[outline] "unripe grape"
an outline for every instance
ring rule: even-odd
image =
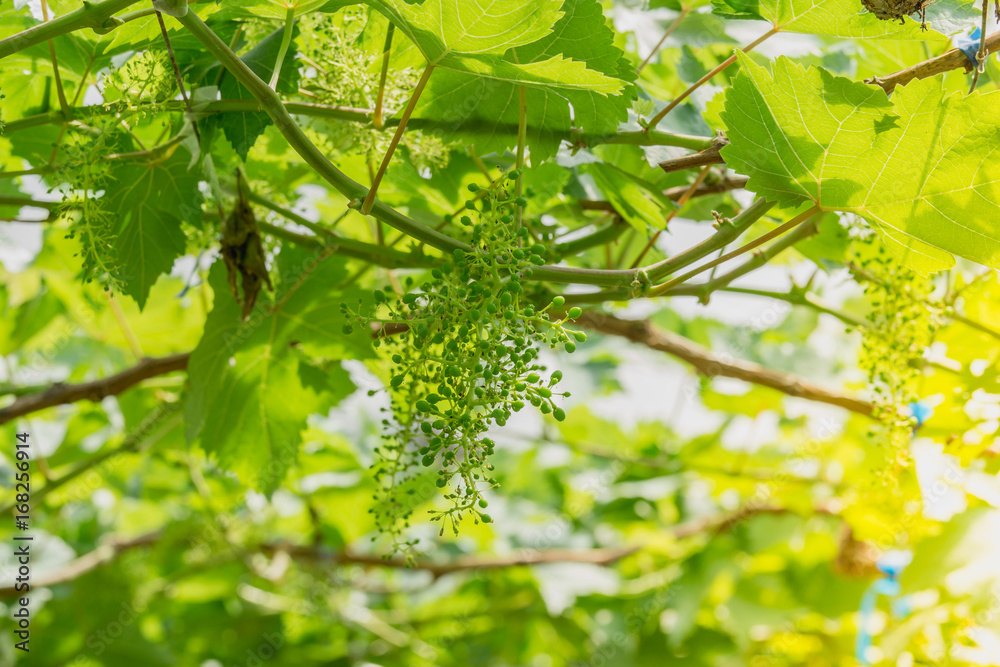
[[[578,318],[582,315],[582,309],[579,307],[572,307],[568,312],[568,318],[574,320]]]
[[[562,296],[555,296],[552,301],[552,305],[555,307],[562,307],[565,303],[565,298]]]

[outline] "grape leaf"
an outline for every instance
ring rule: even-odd
[[[664,230],[666,214],[674,207],[673,203],[652,184],[639,177],[624,171],[610,164],[598,162],[581,167],[591,176],[614,207],[630,225],[642,234],[648,234],[651,229]]]
[[[333,2],[329,0],[249,0],[227,5],[224,10],[227,16],[239,18],[259,18],[284,20],[287,16],[288,9],[294,9],[296,17],[315,11],[334,11],[349,3],[345,2]]]
[[[966,17],[971,23],[978,13],[967,0],[940,0],[928,8],[928,30],[922,30],[920,21],[907,17],[902,22],[882,20],[862,8],[859,2],[840,0],[713,0],[713,13],[727,18],[747,20],[752,19],[769,21],[776,30],[856,39],[875,38],[930,40],[940,39],[942,35],[936,28],[950,34],[955,32],[955,21]]]
[[[371,4],[393,22],[418,48],[430,64],[439,68],[521,85],[572,90],[592,90],[605,95],[618,93],[624,87],[620,80],[587,68],[586,64],[567,58],[560,52],[547,53],[546,57],[523,60],[505,55],[510,50],[531,45],[552,33],[553,27],[563,15],[559,10],[563,0],[545,0],[529,3],[513,3],[503,0],[427,0],[419,5],[407,3],[403,0],[369,0]]]
[[[143,308],[151,288],[161,274],[171,271],[174,262],[184,251],[186,238],[180,223],[200,224],[202,196],[198,188],[199,176],[189,171],[187,155],[179,151],[165,161],[160,163],[142,163],[118,160],[109,172],[105,207],[117,224],[114,248],[118,259],[123,290]]]
[[[578,129],[589,135],[603,135],[615,132],[619,124],[627,119],[628,109],[638,94],[634,85],[635,71],[615,45],[613,31],[607,26],[600,3],[595,0],[566,0],[562,7],[563,15],[555,24],[551,33],[531,44],[511,48],[503,58],[521,63],[545,63],[556,57],[567,58],[618,82],[621,93],[608,95],[592,90],[572,90],[549,87],[526,87],[527,135],[535,159],[540,161],[554,155],[561,140],[569,138],[571,129]],[[516,145],[519,116],[519,94],[517,85],[494,78],[483,78],[462,71],[437,72],[430,80],[415,113],[414,127],[420,127],[420,119],[446,120],[449,131],[462,136],[475,143],[480,153],[499,152]]]
[[[230,293],[223,264],[216,262],[209,276],[216,300],[189,366],[190,390],[185,408],[186,431],[189,442],[200,435],[205,451],[216,454],[220,462],[268,494],[278,486],[296,457],[307,415],[330,408],[345,395],[318,382],[314,368],[303,369],[302,355],[329,358],[371,358],[371,343],[360,331],[350,335],[342,332],[346,320],[338,306],[341,296],[329,289],[347,275],[344,259],[290,248],[279,255],[278,270],[283,280],[273,300],[260,300],[247,322],[242,320],[240,307]]]
[[[206,122],[215,123],[220,127],[236,152],[245,161],[249,151],[260,136],[272,122],[265,112],[227,112],[210,117]],[[241,58],[253,72],[266,82],[270,79],[280,48],[283,28],[279,28],[263,39]],[[298,27],[293,29],[292,42],[283,60],[276,90],[281,93],[295,93],[298,89],[299,72],[295,60],[295,40],[298,35]],[[220,85],[220,93],[223,100],[254,100],[252,94],[231,75],[225,74]]]
[[[850,211],[862,216],[877,230],[893,252],[905,257],[912,267],[925,273],[954,265],[953,253],[994,268],[1000,267],[1000,232],[994,222],[1000,214],[1000,163],[996,159],[1000,121],[998,94],[948,95],[940,80],[926,79],[896,88],[891,102],[882,89],[835,76],[822,69],[804,68],[783,57],[773,63],[773,74],[740,53],[741,72],[727,92],[722,116],[731,143],[721,151],[731,169],[750,177],[748,188],[789,208],[810,200],[825,210]]]

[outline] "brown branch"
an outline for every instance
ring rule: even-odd
[[[677,158],[670,159],[659,162],[659,167],[668,173],[676,171],[703,167],[715,164],[726,164],[719,151],[731,142],[719,131],[712,140],[712,145],[708,148],[693,154]]]
[[[962,69],[966,72],[973,70],[973,65],[963,51],[959,49],[953,49],[945,53],[884,77],[874,77],[865,81],[865,83],[879,86],[888,93],[892,92],[897,85],[904,85],[915,79],[923,79],[957,69]],[[986,53],[993,53],[1000,50],[1000,32],[996,32],[985,38]]]
[[[269,554],[284,553],[291,558],[336,566],[353,564],[374,567],[421,570],[430,572],[435,578],[455,572],[489,570],[549,563],[583,563],[608,566],[639,550],[639,546],[614,548],[576,549],[557,548],[541,550],[526,549],[514,556],[486,556],[468,555],[441,562],[419,560],[408,562],[400,558],[386,559],[373,554],[355,553],[347,550],[336,552],[317,545],[297,545],[284,542],[261,544],[257,550]],[[156,544],[164,535],[164,531],[158,530],[128,539],[111,537],[94,550],[81,556],[54,572],[37,578],[31,584],[32,589],[70,582],[104,565],[111,563],[126,551]],[[711,516],[676,525],[669,531],[675,539],[683,539],[707,532],[715,535],[731,530],[742,522],[763,514],[783,514],[794,513],[788,508],[761,503],[747,505],[731,513]],[[25,594],[11,587],[0,588],[0,600]],[[821,503],[814,508],[815,513],[834,516],[836,512]]]
[[[282,552],[295,559],[322,563],[336,566],[353,564],[376,567],[424,570],[436,577],[461,571],[496,569],[547,563],[574,562],[607,566],[637,551],[638,547],[619,548],[526,550],[518,556],[462,556],[449,561],[435,562],[419,560],[408,563],[403,559],[385,559],[373,554],[363,554],[346,551],[337,552],[321,547],[278,542],[258,546],[259,551],[270,554]],[[115,560],[126,551],[155,544],[164,536],[164,532],[158,530],[128,539],[111,537],[94,550],[79,557],[54,572],[37,578],[30,582],[31,589],[51,586],[72,581]],[[19,596],[28,592],[16,592],[13,586],[0,588],[0,599]]]
[[[121,553],[136,548],[152,544],[159,540],[162,534],[159,530],[129,539],[122,539],[113,537],[95,549],[72,561],[60,569],[47,575],[40,576],[29,582],[31,589],[51,586],[72,581],[101,566],[115,560]],[[0,598],[16,597],[20,595],[28,595],[28,591],[16,591],[13,586],[0,588]]]
[[[678,335],[658,329],[646,320],[623,320],[607,314],[587,310],[575,321],[580,325],[602,333],[621,336],[635,342],[672,355],[690,364],[700,373],[709,377],[730,377],[774,389],[787,395],[837,406],[871,418],[874,408],[870,402],[842,394],[814,385],[799,377],[786,373],[772,370],[755,363],[736,360],[726,361],[712,354],[709,350]]]
[[[716,194],[744,188],[749,180],[747,177],[737,176],[738,177],[724,178],[716,182],[708,184],[701,184],[694,192],[691,198],[698,197],[712,194]],[[663,194],[672,200],[676,201],[680,199],[688,189],[687,185],[681,185],[664,190]]]
[[[425,560],[407,561],[400,558],[385,559],[375,554],[364,554],[347,551],[336,552],[312,546],[276,543],[262,546],[261,550],[267,552],[283,551],[293,558],[342,565],[348,564],[429,571],[434,577],[461,571],[496,569],[548,563],[561,563],[566,562],[585,563],[607,566],[637,551],[640,547],[602,548],[582,550],[557,548],[542,550],[527,549],[515,556],[462,556],[446,561],[437,562]]]
[[[9,406],[0,409],[0,424],[6,423],[16,418],[53,406],[84,400],[97,402],[108,396],[119,394],[140,382],[150,378],[172,372],[186,369],[190,353],[182,353],[160,358],[144,358],[137,365],[119,373],[99,380],[78,384],[55,383],[43,392],[21,397]]]

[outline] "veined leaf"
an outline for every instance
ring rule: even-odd
[[[188,170],[188,156],[181,150],[162,163],[143,163],[120,161],[109,171],[109,190],[105,196],[106,208],[117,225],[114,247],[118,258],[124,291],[135,299],[141,310],[145,305],[150,289],[160,275],[170,271],[175,260],[185,251],[185,236],[181,228],[181,222],[199,224],[202,216],[201,204],[203,199],[198,187],[199,175]]]
[[[228,16],[243,18],[264,18],[285,20],[288,9],[294,9],[296,17],[315,11],[333,11],[352,3],[336,0],[243,0],[237,3],[226,3],[223,9]]]
[[[627,117],[628,109],[636,95],[634,69],[614,42],[614,33],[607,25],[600,3],[595,0],[567,0],[562,6],[563,14],[550,33],[534,43],[512,48],[503,56],[504,60],[521,63],[520,67],[552,66],[553,58],[561,57],[564,61],[586,66],[587,72],[598,73],[606,79],[615,81],[620,94],[607,95],[595,90],[576,90],[552,86],[526,86],[527,134],[534,158],[540,161],[554,154],[562,139],[566,139],[574,128],[590,135],[612,134]],[[485,78],[468,72],[448,71],[433,75],[415,113],[414,127],[420,127],[420,118],[448,120],[448,127],[475,144],[480,152],[502,151],[515,145],[519,118],[519,94],[517,84],[495,78]]]
[[[300,353],[315,357],[338,358],[370,358],[370,343],[360,331],[349,336],[342,331],[346,320],[338,308],[343,295],[329,290],[346,276],[344,259],[290,249],[281,252],[278,270],[283,280],[274,299],[259,303],[247,321],[243,322],[239,305],[231,295],[223,266],[218,261],[209,276],[215,295],[215,305],[207,320],[202,340],[192,354],[189,373],[191,388],[185,407],[186,430],[189,441],[200,435],[205,450],[218,456],[220,462],[268,494],[279,485],[296,457],[307,415],[329,408],[345,394],[317,383],[314,368],[302,368]]]
[[[563,53],[553,52],[544,57],[525,60],[505,56],[510,50],[531,45],[549,35],[563,14],[560,10],[563,0],[545,0],[538,2],[513,3],[500,0],[427,0],[421,4],[409,4],[402,0],[370,0],[371,4],[389,18],[416,46],[432,66],[519,85],[576,90],[591,90],[606,95],[619,93],[623,82],[588,68],[586,64],[564,57]]]
[[[926,272],[953,266],[953,253],[994,268],[1000,267],[1000,164],[995,156],[1000,144],[1000,94],[947,95],[940,80],[928,79],[897,87],[890,101],[882,89],[832,75],[824,70],[802,67],[782,57],[773,64],[773,74],[740,53],[741,72],[728,92],[723,117],[731,144],[721,151],[731,168],[750,177],[748,188],[789,208],[810,200],[824,209],[858,213],[872,224],[890,247],[919,271]]]
[[[926,40],[941,39],[942,33],[938,29],[949,35],[955,31],[955,20],[960,17],[968,18],[970,26],[978,13],[967,0],[940,0],[928,8],[929,30],[923,31],[920,22],[907,17],[902,22],[881,20],[863,8],[859,2],[840,0],[713,0],[714,13],[731,19],[754,19],[769,21],[775,29],[785,32],[814,34],[856,39],[875,38]],[[941,17],[936,21],[935,12]]]

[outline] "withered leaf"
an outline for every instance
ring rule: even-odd
[[[227,271],[227,279],[234,296],[241,307],[243,319],[246,320],[253,308],[262,285],[266,283],[269,289],[273,290],[265,260],[264,252],[259,231],[252,209],[241,195],[231,214],[224,221],[222,227],[221,252]],[[240,276],[242,279],[242,298],[240,297],[237,285]]]

